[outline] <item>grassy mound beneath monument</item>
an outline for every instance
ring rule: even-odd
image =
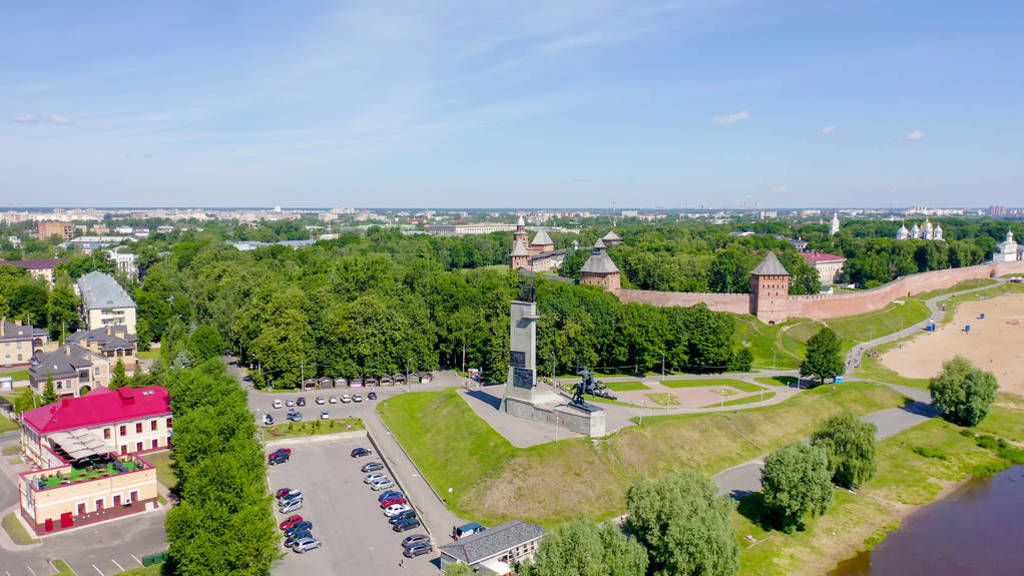
[[[820,387],[773,406],[729,413],[656,416],[644,417],[643,427],[628,427],[604,439],[575,438],[524,449],[515,448],[474,413],[455,389],[407,394],[393,398],[377,407],[380,414],[430,483],[442,495],[453,489],[451,507],[460,516],[490,525],[516,518],[552,526],[583,514],[600,519],[623,513],[626,489],[639,475],[660,475],[687,467],[710,475],[753,458],[787,442],[810,436],[818,423],[846,408],[863,414],[903,404],[901,396],[889,389],[868,383],[849,383],[836,387]]]

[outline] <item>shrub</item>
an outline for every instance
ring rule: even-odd
[[[970,361],[960,355],[944,364],[942,373],[930,381],[929,387],[933,403],[942,413],[947,420],[962,426],[976,426],[988,415],[991,405],[996,400],[997,382],[993,374],[976,368]]]

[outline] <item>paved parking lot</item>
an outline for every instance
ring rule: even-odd
[[[323,547],[300,555],[287,551],[286,557],[272,571],[277,576],[304,576],[345,573],[371,576],[405,574],[437,575],[436,553],[404,561],[404,566],[399,565],[403,558],[400,542],[405,536],[423,531],[418,529],[402,533],[394,533],[378,505],[376,494],[363,483],[364,474],[359,470],[364,463],[377,459],[376,455],[357,459],[350,458],[350,450],[358,446],[371,447],[366,439],[332,439],[323,441],[295,444],[289,463],[268,468],[269,485],[272,490],[285,487],[303,491],[305,507],[297,513],[313,523],[313,535],[323,542]],[[278,514],[278,521],[284,518]]]

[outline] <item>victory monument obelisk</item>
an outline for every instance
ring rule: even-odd
[[[566,402],[565,398],[545,385],[539,389],[536,377],[536,322],[538,318],[535,302],[519,300],[511,302],[510,321],[510,363],[501,406],[504,412],[525,419],[562,427],[587,436],[597,437],[605,435],[605,414],[600,407],[583,403]],[[532,301],[532,289],[527,296]]]

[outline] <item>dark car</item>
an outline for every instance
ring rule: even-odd
[[[370,392],[367,396],[368,400],[376,400],[377,398],[377,394],[374,392]]]
[[[365,473],[375,472],[385,469],[382,463],[377,461],[373,461],[366,464],[362,466],[361,471]]]
[[[303,539],[312,537],[311,531],[307,530],[303,531],[300,531],[287,536],[284,544],[287,548],[291,548],[299,541]]]
[[[287,415],[287,419],[292,422],[298,422],[302,420],[302,414],[295,410],[290,410]]]
[[[407,510],[388,518],[389,523],[393,525],[400,521],[405,520],[416,518],[416,513],[412,510]]]
[[[351,451],[351,457],[356,458],[371,455],[371,451],[369,449],[362,447],[356,448]]]
[[[381,502],[388,499],[393,498],[404,498],[404,494],[402,492],[391,490],[380,493],[378,497],[378,501]]]
[[[433,549],[432,545],[428,542],[418,542],[405,548],[403,555],[408,558],[412,558],[420,555],[432,553]]]
[[[288,454],[275,454],[277,453],[268,455],[268,464],[273,465],[284,463],[288,461],[290,457]]]
[[[281,488],[276,491],[275,497],[279,499],[283,498],[292,492],[292,489],[288,488]]]
[[[290,456],[291,452],[293,451],[289,448],[280,448],[271,453],[276,454],[286,454]]]
[[[296,402],[297,406],[301,407],[306,405],[306,401],[304,397],[299,397]]]
[[[310,531],[313,527],[312,522],[307,520],[303,520],[294,524],[288,528],[284,531],[286,536],[290,537],[294,534],[300,532],[306,531]]]
[[[407,518],[399,521],[393,524],[392,530],[396,532],[401,532],[422,526],[420,522],[417,518],[413,517],[414,518]]]
[[[425,534],[414,534],[407,537],[403,540],[401,544],[403,548],[407,548],[414,544],[425,542],[429,543],[430,537]]]

